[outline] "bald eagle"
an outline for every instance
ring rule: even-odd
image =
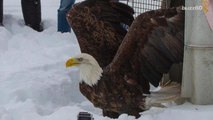
[[[69,12],[67,16],[69,23],[76,35],[81,49],[82,54],[70,58],[66,63],[66,67],[75,66],[80,67],[80,74],[81,78],[80,83],[80,92],[97,107],[102,108],[104,116],[108,116],[114,118],[118,117],[120,114],[125,113],[139,117],[139,113],[147,109],[147,94],[150,94],[150,88],[149,83],[155,86],[158,86],[163,74],[168,72],[172,64],[183,62],[183,42],[184,20],[184,12],[179,8],[173,8],[149,11],[141,14],[134,20],[133,16],[134,12],[133,9],[126,5],[118,2],[113,2],[109,0],[87,0],[80,3],[75,4]]]

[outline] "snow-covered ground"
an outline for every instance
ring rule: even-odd
[[[42,17],[45,29],[43,32],[37,32],[24,25],[21,9],[20,0],[4,0],[4,27],[0,27],[0,120],[76,120],[78,112],[85,111],[92,113],[95,119],[96,120],[113,120],[107,117],[102,117],[101,110],[93,107],[94,106],[79,93],[78,82],[79,76],[77,68],[66,69],[64,64],[69,57],[80,53],[77,41],[75,35],[73,33],[58,33],[56,29],[57,23],[57,10],[60,0],[41,0],[42,4]],[[193,105],[189,103],[177,106],[172,105],[168,108],[159,108],[153,107],[148,111],[141,113],[143,115],[137,120],[213,120],[213,105],[203,106]],[[117,120],[134,120],[134,117],[123,114]]]

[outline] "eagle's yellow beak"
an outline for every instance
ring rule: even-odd
[[[80,64],[75,58],[71,58],[67,60],[66,64],[66,68],[74,66]]]

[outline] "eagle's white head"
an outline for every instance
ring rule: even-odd
[[[67,59],[66,66],[66,67],[70,67],[75,66],[79,67],[80,73],[80,82],[84,82],[90,86],[92,86],[98,83],[98,79],[99,81],[101,77],[103,72],[102,68],[100,67],[98,63],[95,59],[95,58],[90,55],[85,53],[82,53],[74,57],[71,57],[68,61]]]

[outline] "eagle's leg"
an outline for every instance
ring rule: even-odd
[[[118,118],[120,114],[116,112],[104,110],[103,108],[102,112],[104,117],[105,116],[112,118]]]

